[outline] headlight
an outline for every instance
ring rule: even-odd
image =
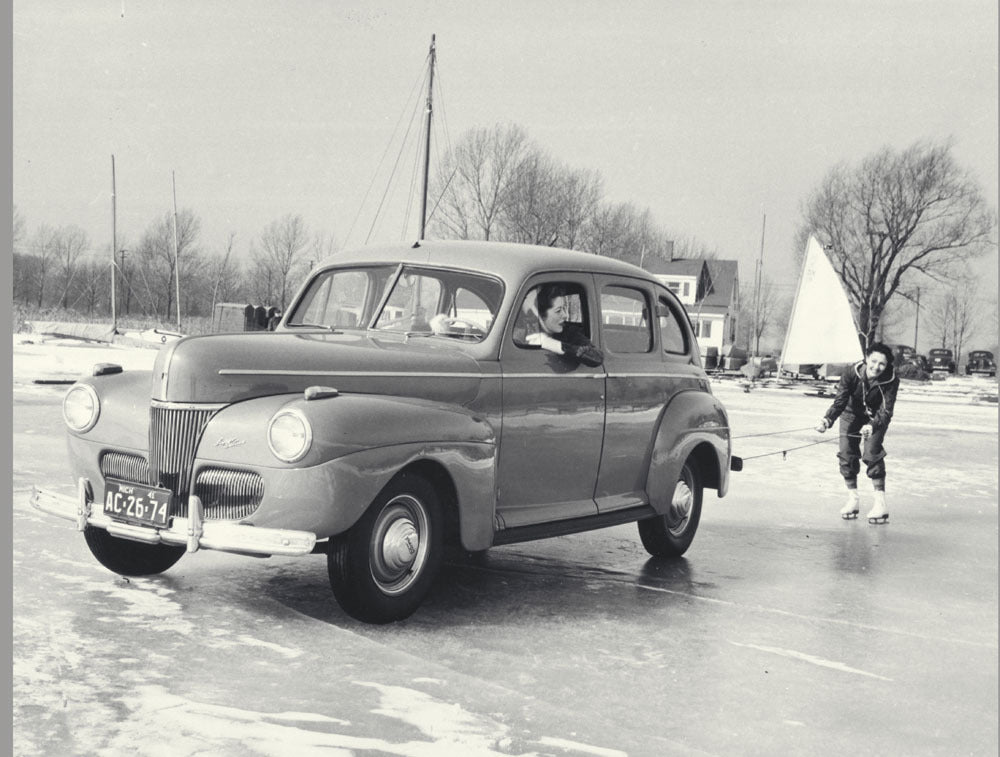
[[[68,391],[63,400],[63,414],[65,422],[72,430],[82,433],[88,431],[96,424],[100,411],[100,403],[96,391],[88,384],[76,384]]]
[[[286,409],[280,411],[273,416],[268,427],[268,442],[271,452],[282,461],[290,463],[300,460],[308,451],[311,445],[312,435],[311,427],[305,415],[294,409]]]

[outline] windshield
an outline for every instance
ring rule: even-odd
[[[373,266],[369,267],[332,269],[322,272],[310,284],[286,323],[287,327],[321,327],[335,329],[365,329],[370,327],[382,331],[481,341],[490,330],[502,298],[503,286],[495,279],[474,273],[407,266]]]
[[[494,321],[504,290],[499,281],[485,276],[463,272],[406,266],[394,281],[384,305],[373,326],[376,330],[481,341],[489,331]]]

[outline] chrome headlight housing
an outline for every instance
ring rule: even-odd
[[[87,384],[76,384],[64,396],[62,407],[64,420],[68,427],[79,434],[89,431],[97,422],[100,412],[100,402],[97,394],[93,387]]]
[[[292,463],[302,459],[310,449],[312,440],[312,430],[309,421],[301,411],[293,408],[279,410],[271,419],[268,425],[267,435],[269,448],[276,457],[286,463]]]

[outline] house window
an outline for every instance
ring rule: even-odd
[[[666,284],[667,288],[676,294],[680,292],[680,283],[675,281],[671,281]]]
[[[684,282],[683,285],[683,295],[684,297],[688,297],[690,292],[690,283],[688,282]]]
[[[711,334],[711,321],[704,320],[706,321],[699,320],[697,325],[696,334],[699,338],[710,338]]]

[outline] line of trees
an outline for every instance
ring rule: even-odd
[[[233,254],[235,235],[231,234],[225,251],[206,251],[199,242],[201,221],[189,208],[177,212],[175,247],[173,214],[169,212],[151,222],[136,241],[120,243],[116,257],[116,313],[170,324],[177,314],[175,274],[179,279],[181,318],[210,316],[216,303],[230,301],[268,304],[283,309],[311,264],[337,251],[336,241],[328,235],[310,233],[301,216],[287,215],[268,224],[249,245],[249,255],[238,261]],[[74,226],[53,227],[42,225],[29,236],[26,232],[26,221],[14,207],[12,296],[15,305],[38,309],[61,308],[89,316],[111,316],[111,246],[93,247],[85,232]]]
[[[801,254],[808,234],[816,234],[827,247],[857,316],[862,347],[879,338],[918,286],[927,293],[926,322],[957,354],[975,333],[982,304],[962,275],[968,263],[996,248],[996,210],[989,207],[973,177],[953,160],[951,143],[920,142],[901,152],[886,148],[863,159],[857,166],[836,165],[805,200],[795,254]],[[503,241],[579,249],[641,265],[653,258],[713,258],[719,253],[694,239],[672,234],[655,221],[651,209],[606,201],[599,172],[567,166],[534,144],[521,126],[509,124],[469,130],[444,157],[431,191],[430,237]],[[200,219],[189,209],[178,212],[176,252],[172,213],[153,220],[137,240],[119,244],[117,301],[119,313],[169,321],[176,312],[174,277],[179,266],[182,316],[210,316],[216,302],[231,301],[273,305],[283,309],[311,263],[336,252],[335,238],[310,232],[301,216],[289,214],[266,225],[240,260],[233,255],[234,236],[225,250],[204,250],[199,241]],[[41,226],[29,237],[15,207],[13,292],[15,305],[70,308],[90,315],[110,313],[110,249],[95,250],[80,228]],[[741,328],[746,347],[759,347],[760,338],[787,319],[788,303],[764,282],[766,290],[751,324],[744,309]]]

